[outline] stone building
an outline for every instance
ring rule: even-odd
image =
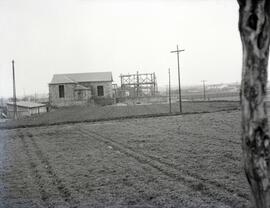
[[[83,73],[61,74],[55,74],[52,79],[52,80],[49,84],[49,98],[51,106],[55,106],[59,107],[61,106],[80,105],[90,103],[95,103],[103,105],[112,104],[113,101],[112,96],[113,91],[112,88],[112,82],[113,80],[111,72],[95,72],[91,73]]]

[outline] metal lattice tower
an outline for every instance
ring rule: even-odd
[[[157,91],[157,84],[156,77],[155,73],[145,73],[139,74],[138,70],[136,74],[120,75],[121,83],[121,90],[125,92],[129,91],[129,96],[135,97],[148,96],[155,96],[155,95]]]

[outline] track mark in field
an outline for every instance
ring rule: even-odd
[[[47,192],[44,188],[45,182],[46,181],[42,180],[42,177],[37,169],[36,170],[37,165],[32,159],[32,157],[29,151],[29,147],[25,140],[24,136],[23,134],[19,134],[18,136],[21,140],[23,147],[23,149],[27,157],[29,165],[29,168],[34,180],[34,182],[38,187],[38,191],[39,191],[42,202],[42,205],[45,207],[53,207],[49,202],[49,192]]]
[[[27,135],[30,139],[33,146],[34,147],[37,158],[41,161],[42,164],[45,168],[48,175],[51,176],[53,185],[56,186],[57,189],[59,193],[63,200],[69,204],[71,208],[76,208],[78,203],[72,196],[71,192],[65,185],[61,178],[59,178],[59,177],[54,170],[49,161],[45,155],[37,144],[31,133],[27,132]]]
[[[166,176],[174,179],[181,182],[185,185],[191,188],[196,190],[205,195],[218,201],[220,201],[227,205],[234,207],[245,207],[248,200],[248,196],[244,195],[242,196],[238,196],[234,195],[234,190],[230,189],[219,183],[214,181],[210,181],[201,177],[197,174],[191,173],[189,171],[177,168],[173,165],[162,160],[141,152],[135,151],[131,148],[121,143],[99,134],[95,132],[84,129],[79,128],[78,130],[83,136],[88,138],[90,137],[102,142],[108,144],[114,148],[119,150],[126,155],[135,159],[142,164],[146,164],[157,170]],[[229,197],[219,193],[226,193],[231,196]],[[213,190],[221,190],[218,192]]]
[[[165,165],[170,166],[179,171],[184,172],[185,175],[188,175],[198,179],[205,183],[215,186],[219,189],[221,188],[233,194],[235,194],[235,190],[231,188],[227,187],[223,184],[216,181],[210,180],[201,176],[193,171],[190,171],[182,168],[182,169],[172,164],[161,158],[150,155],[142,152],[136,151],[138,153],[157,161]],[[91,133],[95,133],[97,135],[105,138],[110,140],[111,141],[123,146],[124,147],[133,151],[135,150],[133,149],[129,146],[120,142],[115,141],[115,140],[99,134],[93,131],[91,131]],[[215,146],[224,147],[224,145],[214,144],[209,141],[203,141],[203,140],[199,142],[207,145],[211,145]],[[249,200],[249,195],[244,193],[241,193],[237,195],[247,200]],[[169,131],[164,131],[167,135],[171,135],[174,136],[174,134]],[[207,137],[205,135],[197,134],[198,135],[201,137]],[[124,136],[124,134],[120,134],[123,136]],[[185,151],[183,148],[182,151]],[[150,127],[149,130],[151,131]]]
[[[57,175],[50,164],[48,160],[34,140],[33,135],[29,133],[27,133],[27,135],[20,133],[18,137],[22,140],[23,148],[28,158],[31,173],[34,177],[34,181],[38,186],[39,191],[41,196],[41,199],[46,207],[52,208],[55,207],[50,201],[51,193],[44,188],[48,181],[45,181],[45,180],[39,172],[37,168],[37,164],[39,164],[34,162],[33,158],[38,158],[41,163],[46,171],[46,172],[50,177],[52,181],[51,183],[56,187],[61,197],[65,203],[68,203],[70,208],[76,208],[78,203],[72,198],[71,193],[64,184],[63,182]],[[33,146],[34,150],[35,156],[30,154],[30,148],[29,144],[25,141],[25,135],[29,139],[30,138],[32,146]]]

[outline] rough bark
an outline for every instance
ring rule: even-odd
[[[244,161],[244,167],[247,179],[250,186],[254,202],[254,206],[258,208],[270,208],[270,140],[266,105],[265,101],[267,81],[267,72],[269,52],[270,26],[270,0],[238,0],[240,8],[239,11],[239,29],[242,42],[243,52],[242,74],[241,93],[240,91],[242,118],[242,145]]]

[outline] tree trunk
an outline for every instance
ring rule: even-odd
[[[240,8],[239,11],[239,29],[242,42],[243,53],[242,74],[242,79],[240,95],[242,116],[242,145],[244,161],[244,167],[247,179],[250,186],[254,202],[254,206],[257,208],[270,208],[270,142],[267,112],[265,100],[267,83],[267,70],[269,53],[270,25],[270,0],[238,0]]]

